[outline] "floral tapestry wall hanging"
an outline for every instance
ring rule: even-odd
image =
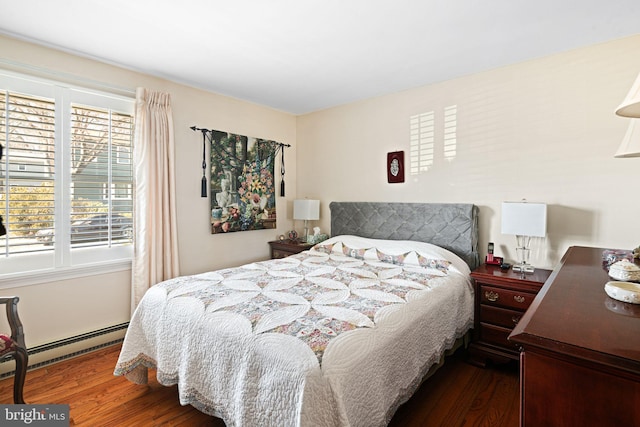
[[[213,130],[209,131],[210,150],[210,175],[209,191],[211,210],[211,234],[276,228],[276,196],[274,178],[274,166],[277,153],[285,145],[278,142],[220,131]]]

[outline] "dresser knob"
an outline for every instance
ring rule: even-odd
[[[514,324],[516,324],[520,321],[521,317],[522,316],[512,316],[512,320]]]
[[[493,302],[497,301],[499,299],[499,295],[497,292],[491,291],[486,291],[485,294],[485,298],[490,301]]]
[[[523,303],[525,301],[525,297],[519,295],[515,295],[517,296],[514,296],[514,300],[519,303]]]

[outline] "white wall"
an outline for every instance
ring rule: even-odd
[[[640,35],[436,84],[305,115],[298,118],[298,196],[318,198],[322,201],[321,227],[329,230],[329,202],[337,201],[469,202],[480,206],[481,250],[484,257],[488,240],[496,243],[496,255],[515,259],[515,238],[500,233],[500,202],[525,200],[548,203],[548,236],[533,242],[532,264],[552,269],[568,247],[578,245],[624,248],[630,249],[640,244],[640,227],[637,222],[640,212],[637,183],[640,178],[640,159],[613,159],[630,120],[616,116],[613,111],[626,95],[640,69]],[[388,184],[386,176],[386,154],[403,149],[407,169],[409,165],[409,116],[435,110],[437,151],[434,165],[427,173],[413,176],[407,173],[405,184]],[[445,161],[442,149],[442,124],[443,108],[457,105],[457,154],[454,161]]]
[[[26,69],[37,74],[44,69],[54,73],[77,76],[76,84],[81,85],[89,80],[132,91],[139,86],[171,93],[176,143],[177,192],[180,265],[182,274],[191,274],[256,260],[267,259],[269,255],[268,241],[292,228],[289,211],[296,191],[296,137],[295,116],[256,105],[174,83],[168,81],[5,37],[0,36],[0,66],[10,69]],[[209,223],[210,210],[208,198],[200,198],[200,185],[202,174],[202,134],[188,129],[193,125],[274,140],[292,145],[285,154],[287,198],[277,198],[278,229],[216,235],[210,234]],[[27,345],[31,347],[128,321],[130,314],[130,270],[113,273],[18,287],[4,286],[0,293],[17,295],[21,298],[19,309],[26,333]]]

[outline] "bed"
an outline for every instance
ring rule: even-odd
[[[191,404],[203,412],[222,418],[228,426],[386,426],[400,404],[408,399],[435,364],[466,334],[473,324],[473,291],[468,273],[478,265],[477,240],[477,207],[471,204],[448,204],[331,202],[331,238],[298,255],[168,280],[149,289],[133,314],[114,373],[137,383],[146,383],[149,368],[155,369],[158,381],[165,385],[178,384],[180,404]]]

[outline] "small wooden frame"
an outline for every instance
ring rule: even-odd
[[[394,152],[389,152],[387,155],[387,173],[388,183],[400,183],[404,182],[404,151],[398,151]]]

